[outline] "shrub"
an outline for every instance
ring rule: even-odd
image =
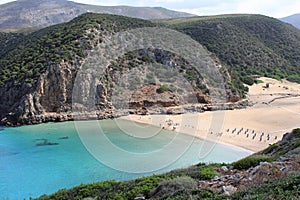
[[[253,85],[254,83],[254,81],[251,77],[247,76],[242,76],[241,79],[242,82],[248,85]]]
[[[295,129],[293,130],[294,136],[295,137],[300,138],[300,128]]]
[[[155,91],[158,93],[163,93],[167,91],[171,91],[170,87],[167,85],[163,85]]]
[[[294,175],[296,176],[292,176],[277,180],[273,181],[269,181],[263,184],[254,186],[250,188],[247,188],[247,190],[238,191],[232,195],[231,199],[237,200],[244,199],[291,199],[291,200],[295,199],[299,199],[300,195],[299,191],[300,179],[300,175]]]
[[[298,75],[291,75],[287,77],[287,81],[288,80],[292,82],[295,82],[300,83],[300,76]]]
[[[195,180],[190,177],[184,176],[180,177],[178,177],[173,179],[162,181],[155,189],[151,191],[149,195],[153,198],[164,197],[172,196],[174,194],[178,192],[186,191],[190,191],[196,189],[196,187]]]
[[[276,143],[269,146],[269,147],[262,151],[263,154],[267,154],[271,153],[280,146]]]
[[[266,162],[266,161],[268,162],[272,160],[270,157],[262,156],[258,156],[260,157],[249,157],[245,158],[233,163],[233,167],[236,169],[242,170],[243,169],[249,169],[250,167],[254,167],[260,164],[260,162]]]
[[[264,83],[262,80],[256,79],[254,80],[255,84],[260,84]]]
[[[206,180],[208,180],[214,178],[214,176],[216,176],[218,174],[214,169],[212,166],[206,166],[205,168],[204,166],[201,170],[201,179]]]

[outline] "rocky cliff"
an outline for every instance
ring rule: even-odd
[[[2,77],[6,77],[2,83],[0,99],[1,123],[8,126],[13,125],[32,124],[53,121],[61,121],[77,119],[100,119],[114,117],[132,112],[138,112],[142,109],[144,114],[150,109],[154,112],[161,112],[156,106],[166,107],[182,105],[189,103],[210,103],[209,92],[205,80],[197,69],[179,55],[162,49],[139,49],[125,53],[106,66],[97,63],[97,57],[90,56],[97,47],[116,32],[127,29],[125,22],[130,23],[131,28],[153,25],[151,23],[140,20],[104,15],[95,15],[88,14],[80,18],[74,20],[68,24],[54,27],[56,32],[52,32],[51,28],[34,33],[32,38],[21,42],[20,49],[16,50],[20,61],[20,68],[16,68],[14,60],[9,66],[6,59],[13,54],[9,51],[3,54],[2,64],[8,65],[7,70],[2,71]],[[44,50],[48,45],[49,41],[56,40],[59,33],[62,40],[67,41],[66,48],[71,48],[69,43],[72,42],[81,45],[80,51],[68,52],[58,60],[56,56]],[[35,60],[29,62],[26,74],[22,74],[18,69],[25,70],[24,64],[30,55],[21,55],[33,50],[29,47],[36,48],[42,48],[41,53],[53,56],[52,60],[48,57],[43,57],[43,64],[37,64]],[[64,33],[66,26],[79,25],[79,21],[87,18],[90,24],[92,20],[100,20],[93,25],[79,29],[77,33]],[[47,51],[61,52],[64,47],[60,45]],[[210,58],[212,67],[219,64]],[[14,77],[7,77],[5,73],[17,75]],[[90,67],[94,65],[98,65],[95,70]],[[116,23],[123,23],[117,27]],[[57,60],[55,64],[53,58]]]
[[[69,22],[49,27],[26,35],[18,34],[0,34],[0,118],[1,124],[8,125],[30,124],[51,121],[61,121],[78,119],[102,119],[132,113],[176,113],[222,109],[232,109],[245,106],[245,102],[227,105],[226,102],[237,102],[243,98],[248,88],[242,83],[252,84],[254,80],[250,77],[255,73],[274,76],[283,71],[282,76],[290,76],[296,81],[299,77],[297,69],[297,42],[293,43],[296,52],[287,51],[287,46],[272,45],[269,41],[262,40],[259,46],[271,51],[267,54],[272,57],[278,55],[270,49],[275,48],[285,55],[284,66],[277,65],[273,75],[272,69],[257,66],[253,69],[242,59],[236,59],[234,63],[226,62],[227,58],[218,53],[225,51],[237,51],[235,47],[229,48],[218,39],[208,41],[204,31],[205,26],[212,29],[212,24],[239,22],[224,28],[218,28],[219,33],[229,42],[235,39],[246,41],[243,47],[243,54],[251,55],[256,52],[251,41],[257,41],[265,35],[266,30],[262,27],[256,30],[261,36],[251,32],[249,27],[256,23],[258,18],[261,24],[274,25],[280,26],[281,40],[286,42],[297,41],[300,36],[299,32],[266,17],[258,16],[221,16],[206,19],[196,18],[190,23],[189,19],[164,22],[156,24],[149,21],[119,16],[88,13],[76,18]],[[264,57],[256,56],[251,62],[258,62],[262,65],[269,66],[269,60]],[[219,52],[212,53],[207,50],[213,47],[217,48]],[[135,37],[144,34],[143,39]],[[132,30],[137,30],[136,35],[132,34]],[[171,46],[165,42],[172,40]],[[179,32],[169,28],[179,29]],[[126,35],[119,35],[125,31]],[[276,30],[272,36],[278,34]],[[161,44],[167,45],[165,49]],[[150,31],[155,27],[155,32]],[[192,105],[201,103],[199,106]]]

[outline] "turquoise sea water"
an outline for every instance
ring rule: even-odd
[[[54,123],[19,127],[15,128],[6,128],[0,131],[0,199],[17,200],[32,197],[37,197],[43,194],[49,194],[63,188],[69,188],[81,184],[114,179],[115,180],[127,180],[155,173],[160,173],[202,162],[231,162],[237,160],[250,154],[251,152],[241,149],[219,144],[214,145],[210,143],[198,139],[194,139],[189,136],[168,131],[161,131],[154,135],[146,138],[135,135],[134,138],[129,132],[131,124],[125,121],[121,121],[122,131],[120,128],[120,120],[117,125],[114,120],[104,120],[102,121],[96,121],[78,122],[81,126],[76,128],[74,122]],[[135,157],[125,156],[126,154],[115,152],[106,145],[108,140],[112,147],[134,155],[142,155],[148,160],[138,165],[135,162]],[[100,126],[103,133],[102,137],[106,139],[105,143],[96,145],[100,136],[94,133],[98,131],[94,127],[95,122]],[[203,151],[203,147],[210,147],[206,157],[199,156],[199,150]],[[157,128],[149,126],[144,129],[150,132],[157,132]],[[168,151],[159,151],[166,147],[170,147]],[[143,173],[128,173],[135,170]],[[180,151],[180,156],[175,156]],[[159,156],[153,156],[156,152]],[[127,129],[127,134],[123,132]],[[95,153],[95,149],[100,151]],[[180,148],[183,146],[187,148]],[[154,169],[157,171],[150,171]]]

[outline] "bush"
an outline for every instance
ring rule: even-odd
[[[292,176],[277,180],[273,181],[269,181],[263,184],[254,186],[255,187],[248,188],[245,190],[239,191],[233,194],[231,198],[231,199],[235,200],[246,199],[291,199],[291,200],[300,198],[299,188],[300,182],[300,175],[294,175],[296,176]]]
[[[287,77],[287,81],[288,80],[292,82],[295,82],[300,83],[300,76],[298,75],[291,75]]]
[[[214,169],[212,166],[205,166],[207,167],[203,167],[201,170],[201,179],[205,180],[209,180],[213,178],[218,174]]]
[[[182,177],[178,177],[173,179],[162,181],[155,189],[150,192],[149,196],[152,198],[156,198],[167,197],[171,196],[176,193],[184,191],[188,191],[195,190],[196,188],[195,180],[190,177],[184,176]]]
[[[300,128],[295,129],[293,130],[294,136],[295,137],[300,138]]]
[[[246,84],[249,85],[253,85],[254,83],[254,81],[251,77],[247,76],[243,76],[245,77],[241,77],[241,81]]]
[[[264,156],[260,156],[258,157],[249,157],[245,158],[233,163],[233,167],[236,169],[242,170],[243,169],[249,169],[250,167],[254,167],[260,164],[260,162],[267,162],[265,161],[270,162],[272,159],[269,157]]]
[[[163,85],[155,91],[158,93],[163,93],[167,91],[171,91],[170,87],[167,85]]]
[[[262,80],[256,79],[254,80],[255,84],[260,84],[264,83]]]

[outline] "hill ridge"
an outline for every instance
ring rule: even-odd
[[[178,18],[181,17],[189,17],[194,16],[187,13],[179,12],[161,8],[153,7],[143,7],[121,6],[102,6],[83,4],[65,0],[51,0],[47,1],[43,0],[22,0],[0,5],[0,29],[6,29],[7,31],[11,31],[16,29],[27,28],[39,28],[61,23],[69,21],[78,16],[84,13],[89,12],[108,14],[116,14],[124,16],[146,19]]]
[[[280,18],[281,21],[291,24],[297,28],[300,29],[300,14],[298,13],[299,14],[295,14],[282,18]]]
[[[244,84],[251,85],[256,81],[254,77],[263,76],[279,79],[286,78],[295,82],[300,82],[299,66],[300,44],[300,31],[293,27],[273,18],[257,15],[244,15],[208,17],[199,19],[180,19],[156,21],[152,22],[145,20],[114,15],[85,13],[69,22],[45,28],[27,35],[9,33],[0,35],[0,66],[0,99],[2,103],[0,107],[2,124],[9,125],[18,125],[32,123],[40,123],[50,121],[63,121],[73,119],[70,113],[71,109],[73,81],[80,64],[94,46],[101,43],[104,38],[119,31],[145,27],[167,27],[186,34],[205,47],[207,58],[203,58],[203,63],[213,61],[212,66],[216,66],[224,81],[225,99],[229,102],[235,102],[244,98],[249,88]],[[198,102],[210,103],[209,93],[215,91],[213,87],[210,88],[201,73],[197,74],[195,70],[178,55],[174,55],[170,52],[144,49],[138,49],[147,54],[132,52],[119,59],[123,62],[117,63],[112,63],[112,71],[108,73],[102,87],[106,88],[108,92],[100,100],[105,102],[99,103],[99,111],[103,113],[92,118],[102,118],[113,117],[116,112],[111,111],[109,92],[114,89],[115,81],[118,73],[146,63],[167,63],[166,66],[177,70],[191,83],[193,88],[197,93]],[[152,76],[147,76],[147,83],[154,83]],[[202,108],[207,110],[219,107],[211,105]],[[168,73],[164,68],[160,74],[164,74],[166,80]],[[153,59],[153,52],[157,53],[154,57],[160,57],[157,60]],[[168,105],[172,101],[162,103]],[[52,113],[50,117],[44,113]],[[159,113],[162,110],[154,110]]]

